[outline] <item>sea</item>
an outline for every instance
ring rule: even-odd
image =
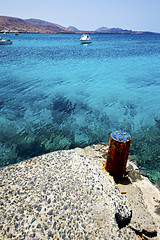
[[[110,133],[117,131],[125,131],[131,135],[131,144],[129,154],[133,155],[137,162],[141,171],[145,172],[151,181],[160,182],[160,34],[89,34],[93,43],[85,45],[80,43],[81,34],[26,34],[22,33],[17,35],[9,34],[0,37],[12,40],[14,44],[0,46],[0,167],[16,163],[32,157],[58,150],[84,147],[101,142],[109,143]]]

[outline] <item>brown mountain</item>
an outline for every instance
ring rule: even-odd
[[[2,16],[0,16],[0,32],[4,30],[12,31],[27,32],[49,33],[96,33],[120,34],[120,33],[138,34],[147,33],[149,34],[153,32],[140,32],[128,30],[124,30],[120,28],[113,28],[101,27],[94,31],[87,31],[79,30],[76,28],[72,26],[66,28],[57,24],[45,21],[38,19],[32,19],[34,18],[28,19],[22,19],[14,17]]]
[[[4,30],[21,31],[33,32],[46,33],[66,32],[72,32],[72,31],[68,29],[57,24],[52,23],[45,21],[37,19],[26,19],[26,20],[18,18],[13,17],[1,16],[0,17],[0,31]]]

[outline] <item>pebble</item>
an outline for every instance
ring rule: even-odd
[[[38,223],[37,228],[41,228],[41,224],[39,224]]]
[[[43,207],[39,206],[35,209],[40,212],[42,208]]]
[[[36,221],[36,220],[35,216],[33,219],[32,217],[31,224],[35,221]]]
[[[51,231],[48,231],[48,237],[53,237],[53,235]]]
[[[50,215],[53,215],[53,210],[51,210],[46,214]]]

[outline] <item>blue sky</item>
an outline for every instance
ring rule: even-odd
[[[77,0],[79,1],[73,0],[21,0],[1,0],[0,9],[0,16],[10,16],[17,17],[25,19],[30,18],[35,18],[44,20],[55,23],[67,27],[72,25],[76,27],[81,30],[94,30],[98,28],[103,26],[111,28],[112,27],[119,27],[125,29],[148,31],[160,32],[160,0]]]

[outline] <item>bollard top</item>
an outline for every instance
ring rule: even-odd
[[[111,137],[115,140],[119,142],[127,141],[131,140],[131,136],[126,132],[120,131],[116,131],[111,133]]]

